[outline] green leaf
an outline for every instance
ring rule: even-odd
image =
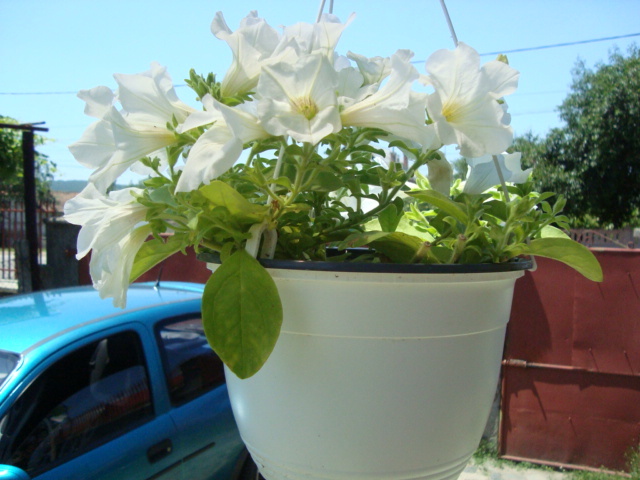
[[[525,254],[544,257],[554,259],[562,262],[573,268],[590,280],[600,282],[604,279],[601,267],[599,263],[591,251],[583,245],[568,238],[549,237],[532,240],[529,245],[524,244],[511,250],[516,254],[514,256]]]
[[[464,224],[468,224],[468,216],[458,203],[455,202],[448,197],[434,190],[423,190],[419,191],[410,191],[406,194],[428,203],[448,214]]]
[[[170,189],[168,185],[164,185],[151,191],[149,197],[154,203],[158,203],[173,206],[177,206],[173,192]]]
[[[255,204],[250,202],[233,188],[224,182],[216,180],[200,188],[199,191],[207,200],[215,206],[222,206],[226,208],[233,217],[240,221],[244,221],[250,223],[259,223],[266,217],[268,210],[268,206]]]
[[[546,225],[541,231],[541,238],[561,238],[570,239],[570,237],[562,230],[558,228],[551,225]]]
[[[144,243],[136,255],[130,275],[129,281],[132,282],[159,263],[182,249],[185,245],[183,236],[179,235],[171,235],[164,241],[160,239],[154,238]]]
[[[280,333],[283,317],[283,310],[275,282],[261,264],[244,250],[238,250],[233,254],[215,270],[205,286],[202,302],[203,323],[206,336],[210,345],[227,366],[241,379],[249,378],[261,369],[274,348]]]
[[[326,168],[319,171],[308,188],[312,191],[321,192],[331,192],[339,189],[344,186],[342,179],[329,169]]]
[[[404,214],[403,210],[398,208],[397,204],[391,203],[381,211],[378,215],[378,217],[382,230],[388,232],[394,232],[398,226],[398,225]]]
[[[395,263],[413,263],[417,253],[424,243],[420,238],[400,232],[395,232],[371,242],[371,246],[377,251],[385,255]]]
[[[366,232],[359,232],[351,234],[336,246],[338,250],[344,250],[348,248],[355,248],[362,247],[368,245],[372,242],[379,239],[391,234],[389,232],[371,231]]]

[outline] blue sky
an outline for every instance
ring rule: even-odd
[[[316,0],[89,0],[0,0],[0,113],[23,122],[45,121],[52,142],[40,149],[58,165],[57,179],[86,179],[91,171],[77,164],[67,149],[67,145],[77,140],[92,120],[83,114],[84,105],[73,92],[103,84],[115,89],[112,73],[138,73],[148,69],[150,62],[156,61],[167,67],[176,85],[183,85],[191,67],[202,73],[215,72],[221,79],[230,64],[230,53],[226,44],[216,39],[210,32],[210,24],[217,10],[223,12],[232,30],[250,10],[256,10],[274,27],[315,20],[320,2]],[[640,0],[446,0],[459,39],[484,53],[576,42],[640,33]],[[369,56],[388,56],[401,47],[415,51],[415,60],[425,60],[435,49],[452,48],[452,41],[438,0],[334,0],[334,12],[344,21],[354,11],[356,18],[343,35],[338,47],[340,53],[351,51]],[[624,52],[631,43],[640,43],[640,36],[509,54],[510,64],[521,72],[519,91],[507,98],[516,135],[528,131],[543,136],[550,128],[562,125],[554,110],[569,93],[572,69],[579,57],[590,67],[607,60],[610,50],[616,46]],[[196,106],[189,88],[177,87],[176,92],[186,102]],[[424,71],[424,64],[415,64],[420,71]],[[484,56],[483,62],[494,57]]]

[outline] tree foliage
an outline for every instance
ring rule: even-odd
[[[578,62],[573,72],[572,91],[558,108],[561,119],[567,124],[561,128],[554,129],[542,140],[531,135],[519,139],[514,147],[523,152],[523,158],[528,158],[536,167],[534,178],[537,188],[543,191],[554,191],[564,194],[568,199],[566,213],[576,220],[576,224],[586,224],[594,218],[600,226],[620,227],[638,220],[640,203],[640,50],[633,45],[626,56],[617,51],[611,53],[608,64],[597,64],[594,70],[587,68],[583,61]]]
[[[4,128],[0,128],[0,185],[3,190],[21,191],[23,183],[23,167],[22,134],[20,130]],[[36,182],[39,195],[49,194],[49,185],[53,177],[55,170],[55,164],[49,160],[47,156],[35,151]],[[0,116],[0,123],[13,124],[19,124],[16,120],[10,117]],[[34,139],[35,147],[43,144],[48,140],[40,135],[34,135]]]

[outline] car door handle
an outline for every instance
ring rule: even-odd
[[[150,447],[147,451],[147,457],[150,463],[154,463],[169,455],[173,449],[172,443],[170,439],[165,439],[160,442]]]

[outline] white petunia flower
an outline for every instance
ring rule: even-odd
[[[152,230],[144,222],[148,208],[135,201],[133,194],[141,193],[142,189],[132,188],[114,191],[107,196],[101,192],[90,182],[83,191],[65,204],[65,221],[82,226],[77,241],[78,248],[77,259],[82,258],[91,251],[90,270],[94,286],[99,291],[101,298],[113,297],[115,306],[124,307],[126,303],[126,291],[129,284],[129,278],[135,256]]]
[[[275,136],[290,136],[299,142],[307,142],[315,145],[328,135],[339,131],[341,126],[336,93],[337,83],[337,73],[324,55],[317,53],[301,57],[297,63],[279,62],[272,65],[264,66],[257,88],[257,113],[264,130]]]
[[[424,148],[431,148],[435,135],[433,128],[425,125],[425,111],[426,95],[412,91],[412,84],[418,77],[418,73],[409,61],[410,57],[403,51],[393,55],[390,60],[391,70],[388,80],[382,87],[373,94],[358,102],[354,102],[344,108],[340,115],[343,125],[349,126],[379,128],[399,137],[418,143]]]
[[[221,84],[221,92],[223,96],[233,96],[251,91],[256,88],[262,63],[266,59],[272,55],[280,40],[278,32],[267,24],[265,20],[259,17],[256,11],[252,11],[241,21],[239,29],[232,33],[227,25],[221,12],[217,13],[211,25],[211,31],[218,38],[227,42],[233,53],[233,61]]]
[[[443,145],[458,144],[462,155],[469,158],[479,157],[488,154],[500,154],[512,143],[513,134],[505,108],[498,101],[501,97],[514,92],[517,86],[519,73],[505,63],[498,61],[489,62],[480,68],[480,55],[472,48],[461,42],[455,50],[440,50],[431,55],[426,63],[426,69],[429,75],[429,83],[435,88],[435,92],[428,97],[427,110]]]
[[[113,306],[121,308],[126,307],[128,285],[131,272],[136,255],[151,233],[151,226],[143,225],[130,232],[117,243],[111,245],[106,249],[95,252],[91,258],[89,268],[94,287],[98,290],[101,298],[113,298]]]
[[[121,112],[108,103],[113,100],[107,92],[107,87],[98,87],[80,92],[79,97],[88,102],[84,111],[93,116],[99,116],[100,120],[89,126],[79,141],[68,147],[80,164],[96,169],[89,178],[97,189],[103,192],[125,171],[133,166],[143,157],[150,155],[162,156],[163,149],[175,142],[175,134],[166,128],[167,122],[172,122],[174,118],[179,122],[183,122],[194,109],[181,102],[175,93],[171,80],[164,67],[154,62],[149,71],[141,74],[114,76],[119,86],[116,97],[122,106]]]
[[[255,102],[244,103],[234,107],[225,106],[208,95],[202,100],[209,113],[201,117],[204,121],[211,120],[215,122],[205,133],[200,136],[189,152],[180,178],[176,187],[176,191],[181,192],[195,190],[202,184],[207,184],[232,167],[241,155],[244,144],[269,137],[268,133],[262,128],[255,113]]]
[[[466,159],[469,169],[463,192],[471,194],[479,194],[501,183],[495,164],[491,155],[487,155],[479,158]],[[521,165],[521,153],[517,152],[512,154],[504,153],[496,156],[505,182],[516,183],[523,183],[527,181],[532,171],[532,167],[523,171]]]
[[[242,153],[243,145],[239,138],[234,136],[226,124],[222,123],[214,125],[199,137],[195,144],[191,147],[179,180],[176,187],[176,192],[186,192],[198,189],[203,183],[207,184],[232,167]]]
[[[315,53],[320,53],[324,55],[333,63],[335,48],[344,30],[355,18],[355,14],[351,14],[345,23],[341,23],[338,17],[332,14],[324,14],[321,17],[320,21],[315,23],[305,23],[301,22],[284,28],[284,37],[275,52],[276,55],[281,52],[286,48],[294,46],[299,55]]]
[[[117,98],[123,109],[122,113],[129,123],[146,128],[153,128],[164,127],[174,116],[180,124],[193,112],[193,108],[180,101],[175,92],[171,78],[164,67],[154,61],[149,71],[139,74],[115,74],[114,77],[118,83]]]
[[[378,57],[368,58],[362,55],[354,53],[349,51],[346,56],[357,64],[359,70],[363,77],[365,83],[370,85],[374,84],[378,84],[390,74],[391,70],[389,58]]]

